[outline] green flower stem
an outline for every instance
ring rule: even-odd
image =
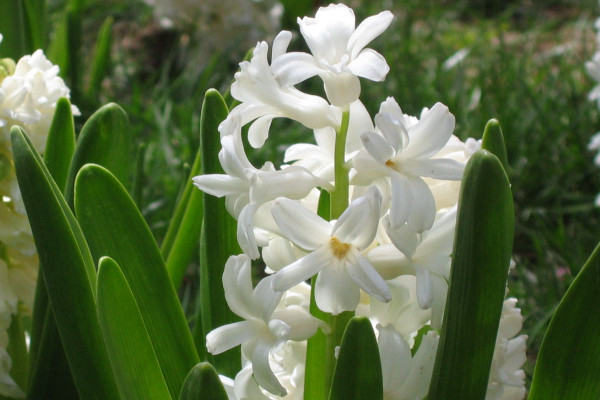
[[[331,202],[330,215],[331,219],[337,219],[345,210],[348,206],[349,192],[349,170],[345,161],[345,153],[346,141],[349,124],[349,109],[343,112],[340,129],[337,131],[334,154],[334,162],[335,184],[334,190],[331,193]]]
[[[320,311],[315,303],[314,292],[316,277],[313,277],[311,284],[312,288],[310,310],[311,314],[327,323],[331,330],[330,334],[325,334],[320,331],[308,341],[305,378],[305,387],[304,398],[313,400],[328,399],[336,361],[335,356],[335,348],[340,345],[344,332],[349,321],[354,316],[354,312],[344,312],[338,315],[333,315]],[[346,140],[349,124],[349,110],[344,110],[340,128],[337,132],[334,156],[335,186],[331,194],[329,219],[336,219],[348,208],[349,198],[349,170],[345,161],[345,154]]]

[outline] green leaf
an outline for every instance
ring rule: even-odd
[[[23,0],[0,0],[0,31],[3,35],[4,39],[0,45],[0,58],[8,57],[14,59],[15,62],[24,55],[32,53],[30,48],[27,25],[27,17]]]
[[[507,176],[498,158],[484,149],[474,154],[467,164],[461,185],[449,288],[443,324],[428,400],[447,399],[449,393],[456,399],[485,399],[490,370],[505,293],[506,282],[512,250],[514,227],[514,213],[512,197]]]
[[[496,156],[501,162],[503,167],[507,172],[509,166],[505,143],[501,127],[499,121],[496,119],[492,119],[487,122],[485,127],[482,139],[482,149],[487,150]]]
[[[120,265],[130,287],[141,314],[158,359],[170,392],[174,398],[178,395],[187,373],[199,361],[184,314],[175,291],[171,283],[158,248],[149,229],[130,196],[115,176],[101,166],[91,164],[83,167],[77,176],[75,184],[75,205],[76,213],[94,256],[98,259],[103,256],[109,256]]]
[[[101,26],[99,31],[93,60],[91,64],[91,69],[89,77],[89,81],[86,93],[86,98],[88,103],[93,104],[98,101],[98,94],[101,89],[102,82],[107,75],[110,67],[110,60],[111,62],[110,52],[112,44],[112,35],[113,19],[112,17],[108,17]]]
[[[21,128],[14,127],[11,132],[14,159],[19,184],[35,241],[49,298],[52,304],[57,325],[80,397],[87,399],[119,399],[118,393],[96,316],[95,292],[96,276],[88,249],[78,224],[60,192],[33,146]]]
[[[27,397],[31,399],[79,399],[56,325],[53,312],[48,303],[48,298],[45,283],[41,272],[37,278],[35,298],[30,333],[29,371]],[[60,98],[57,103],[44,154],[44,162],[60,190],[64,192],[69,166],[75,146],[75,134],[70,102],[65,98]]]
[[[164,379],[156,356],[135,300],[128,284],[117,263],[109,257],[102,257],[99,262],[98,283],[97,287],[98,301],[98,317],[115,377],[122,399],[161,399],[172,400]]]
[[[73,7],[67,7],[60,19],[48,48],[48,58],[60,67],[61,76],[67,80],[68,85],[71,90],[71,97],[77,105],[81,99],[81,69],[80,64],[82,59],[81,54],[82,44],[82,18],[81,11]]]
[[[240,320],[231,310],[226,303],[222,281],[222,275],[226,261],[232,255],[236,255],[241,253],[236,236],[236,221],[228,212],[225,206],[225,199],[203,194],[204,210],[201,244],[200,303],[198,321],[202,321],[202,330],[195,329],[196,346],[200,348],[204,346],[204,338],[212,329]],[[227,107],[221,97],[216,91],[211,90],[207,92],[203,107],[201,125],[202,170],[204,174],[213,174],[224,173],[219,162],[218,155],[221,148],[218,126],[227,116]],[[234,377],[241,368],[241,359],[239,347],[233,349],[216,356],[208,355],[208,359],[221,374]]]
[[[600,330],[600,296],[598,296],[598,288],[600,284],[600,244],[594,251],[567,291],[551,321],[543,340],[537,359],[529,397],[530,400],[588,399],[600,399],[600,342],[597,337]]]
[[[73,203],[73,187],[76,175],[82,166],[89,163],[98,164],[110,170],[120,181],[123,185],[127,185],[133,162],[132,143],[132,130],[126,113],[120,106],[114,103],[109,103],[98,110],[86,121],[79,136],[69,172],[65,196],[71,207]]]
[[[44,161],[49,171],[60,190],[64,192],[71,161],[75,147],[75,133],[74,124],[70,101],[66,98],[62,98],[57,101],[54,115],[48,136],[46,147],[44,154]]]
[[[353,317],[348,324],[342,339],[330,393],[329,400],[344,400],[349,399],[362,400],[374,400],[383,399],[383,382],[380,357],[376,338],[371,323],[367,317]]]
[[[178,400],[227,400],[228,398],[227,394],[214,367],[205,361],[196,365],[189,373],[186,379]]]
[[[28,34],[30,49],[32,52],[37,49],[45,49],[47,32],[46,31],[46,0],[24,0],[24,6],[27,23]]]
[[[203,216],[203,193],[193,186],[192,178],[200,174],[202,167],[203,149],[201,145],[197,153],[182,195],[172,219],[166,236],[161,249],[162,253],[165,258],[168,271],[175,287],[179,287],[187,266],[200,238]],[[206,91],[201,113],[200,132],[201,137],[205,133],[219,136],[217,129],[219,124],[227,116],[227,109],[219,92],[213,89]]]

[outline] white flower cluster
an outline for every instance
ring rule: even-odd
[[[24,393],[15,383],[10,376],[11,360],[6,350],[8,343],[7,331],[13,316],[20,312],[28,313],[32,310],[38,265],[38,259],[30,227],[17,183],[10,144],[10,128],[16,124],[26,130],[38,151],[43,152],[57,100],[62,97],[69,97],[69,90],[62,79],[58,76],[59,68],[48,61],[43,52],[39,50],[30,55],[24,56],[16,63],[10,59],[0,59],[0,258],[0,395],[11,397],[24,397]],[[73,113],[78,114],[77,108],[73,106]]]
[[[243,321],[217,328],[207,335],[207,349],[214,355],[241,344],[244,367],[233,381],[223,378],[232,399],[302,399],[306,342],[319,329],[329,333],[329,327],[309,313],[311,288],[304,281],[316,276],[314,297],[319,310],[336,315],[347,310],[369,318],[376,329],[380,350],[386,399],[421,399],[426,396],[431,378],[447,294],[460,181],[466,161],[482,144],[471,139],[464,143],[454,136],[455,117],[439,102],[416,117],[404,114],[394,98],[386,98],[373,121],[360,100],[360,77],[382,82],[390,69],[382,55],[366,46],[390,26],[393,16],[387,11],[366,19],[356,28],[354,12],[343,4],[333,4],[318,10],[315,17],[299,19],[300,31],[311,53],[286,52],[293,35],[285,30],[274,39],[269,63],[267,42],[258,42],[251,60],[241,63],[230,92],[240,103],[220,126],[222,149],[218,156],[225,173],[194,177],[195,186],[210,194],[226,198],[227,209],[238,220],[237,237],[244,254],[229,258],[222,278],[228,305]],[[522,365],[525,360],[525,336],[517,336],[522,318],[513,298],[506,300],[488,393],[488,399],[522,399],[525,393]],[[313,130],[316,144],[298,143],[286,149],[283,166],[277,170],[270,162],[258,169],[249,162],[242,141],[242,127],[247,124],[249,145],[260,148],[269,137],[273,118],[290,118]],[[329,190],[332,203],[343,197],[344,207],[330,222],[317,214],[319,194]],[[317,75],[323,83],[326,98],[300,91],[296,85]],[[250,261],[262,256],[268,275],[253,288],[250,275]]]
[[[597,49],[591,60],[585,62],[585,68],[590,77],[596,81],[597,83],[588,95],[588,100],[596,102],[598,108],[600,109],[600,17],[595,22],[595,28],[597,32],[596,37]],[[588,145],[588,150],[597,152],[594,161],[596,165],[600,166],[600,132],[593,135]],[[595,205],[600,207],[600,193],[595,200]]]

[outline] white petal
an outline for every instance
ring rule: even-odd
[[[284,197],[294,200],[299,200],[305,198],[316,186],[327,186],[328,183],[317,178],[305,168],[297,166],[290,166],[282,170],[269,172],[258,172],[255,177],[250,195],[251,201],[263,202],[274,199],[278,197]]]
[[[389,113],[380,113],[375,116],[376,125],[383,135],[386,141],[396,152],[400,152],[409,142],[408,132],[402,122],[393,115]],[[387,158],[390,159],[393,155]]]
[[[263,388],[273,394],[280,396],[285,396],[287,393],[285,388],[281,385],[271,369],[269,362],[269,354],[272,348],[271,344],[260,341],[254,345],[250,358],[252,365],[254,376],[258,384]]]
[[[429,270],[422,268],[416,268],[417,286],[417,298],[419,306],[423,309],[426,309],[430,307],[433,300],[432,284],[431,277]]]
[[[389,215],[384,218],[383,223],[385,230],[395,247],[409,258],[413,256],[419,243],[419,239],[417,233],[409,226],[405,224],[397,228],[393,228],[391,224]]]
[[[257,312],[259,312],[263,321],[268,322],[271,318],[272,314],[282,298],[283,293],[278,291],[274,291],[272,287],[272,282],[273,274],[262,279],[256,286],[252,294],[252,302]]]
[[[313,336],[317,331],[319,327],[326,327],[326,324],[322,321],[312,316],[308,310],[303,307],[296,305],[291,305],[281,309],[279,309],[273,314],[273,318],[284,322],[289,328],[286,339],[298,341],[306,340]]]
[[[307,250],[313,250],[328,242],[330,238],[331,224],[298,203],[298,202],[284,198],[277,198],[271,209],[272,214],[277,224],[287,238],[300,247]]]
[[[436,103],[432,108],[423,115],[420,121],[409,129],[410,145],[403,150],[402,158],[428,158],[432,156],[436,153],[447,143],[451,136],[455,125],[455,117],[451,114],[446,106],[440,103]]]
[[[255,203],[250,203],[243,208],[238,217],[237,230],[237,239],[241,249],[243,250],[246,255],[252,259],[256,259],[260,257],[260,255],[254,232],[254,215],[259,205]]]
[[[440,158],[438,159],[410,160],[406,160],[402,162],[402,172],[411,175],[425,177],[429,177],[442,180],[461,180],[465,168],[465,164],[448,158]]]
[[[429,389],[429,384],[431,380],[438,344],[439,336],[433,331],[424,336],[420,346],[413,358],[411,365],[410,373],[400,391],[403,399],[421,399],[425,397]]]
[[[314,18],[306,17],[302,19],[298,19],[301,33],[310,49],[317,59],[321,59],[330,64],[334,64],[339,61],[342,55],[346,52],[347,44],[355,28],[355,19],[353,10],[342,4],[330,4],[329,6],[319,8]]]
[[[448,282],[440,276],[436,274],[431,274],[431,280],[433,284],[433,289],[434,295],[433,302],[431,306],[432,315],[431,316],[431,324],[432,328],[437,330],[441,329],[442,325],[443,316],[445,308],[446,300],[448,289]]]
[[[414,270],[413,263],[401,253],[396,247],[391,244],[384,244],[376,247],[368,253],[368,259],[373,266],[383,278],[387,280],[395,278],[401,275],[410,275],[414,274]]]
[[[251,304],[250,305],[253,290],[252,286],[250,260],[245,254],[235,256],[230,256],[226,262],[223,274],[222,281],[225,297],[230,309],[239,316],[246,319],[252,318],[255,314]]]
[[[371,156],[380,163],[383,164],[390,159],[395,156],[395,151],[393,147],[380,135],[375,132],[364,132],[361,136],[361,140],[364,147]]]
[[[384,57],[377,52],[371,49],[365,49],[344,69],[350,72],[357,76],[365,78],[373,81],[380,82],[384,80],[390,69]]]
[[[310,278],[326,267],[331,263],[331,255],[329,249],[325,247],[323,247],[315,251],[287,266],[273,275],[272,284],[274,290],[279,291],[284,291]]]
[[[247,190],[247,183],[237,178],[222,174],[209,174],[207,175],[202,175],[192,178],[194,185],[204,192],[217,197],[221,197],[232,194],[242,192]]]
[[[354,311],[359,303],[360,295],[360,291],[345,269],[340,266],[339,268],[324,268],[317,277],[315,287],[315,298],[318,308],[323,311],[336,315],[345,311]]]
[[[216,355],[254,339],[261,331],[260,326],[254,321],[240,321],[217,328],[211,331],[206,337],[206,343],[207,349],[211,354]]]
[[[355,59],[356,57],[363,48],[375,38],[388,28],[393,19],[393,14],[388,11],[384,11],[374,16],[371,16],[362,21],[353,33],[348,42],[348,49],[351,54],[351,59]]]
[[[314,57],[306,53],[298,52],[294,52],[290,53],[287,53],[277,58],[272,65],[273,72],[279,84],[283,87],[293,86],[323,72],[323,71],[316,63]]]
[[[272,57],[272,65],[276,59],[285,54],[293,36],[290,31],[283,30],[276,36],[273,42],[272,47],[271,53]]]
[[[427,184],[420,178],[411,177],[409,180],[410,184],[410,195],[413,201],[412,208],[407,221],[411,228],[418,232],[422,232],[431,228],[435,219],[436,207],[435,200],[431,191]]]
[[[254,121],[251,125],[248,132],[248,140],[251,146],[255,148],[259,148],[263,146],[268,136],[270,126],[273,119],[275,115],[267,115],[259,118]]]
[[[253,168],[252,164],[249,162],[243,149],[243,145],[241,141],[241,134],[238,133],[221,137],[221,142],[222,148],[219,154],[219,159],[224,171],[229,175],[237,178],[244,179],[245,175],[244,171],[248,168]]]
[[[373,242],[379,222],[381,202],[381,195],[375,186],[371,186],[365,195],[351,202],[347,209],[345,210],[336,222],[332,231],[332,236],[334,236],[344,243],[350,243],[361,251]]]
[[[379,333],[378,338],[378,345],[382,366],[383,388],[385,393],[390,393],[395,391],[400,388],[406,379],[411,369],[412,356],[410,347],[398,332],[390,325],[384,326],[378,325],[377,328]]]
[[[390,217],[391,227],[396,229],[406,223],[412,210],[413,202],[414,204],[410,182],[407,177],[401,174],[395,172],[391,174],[391,187],[392,193],[390,207]]]
[[[387,284],[367,259],[357,252],[355,256],[352,260],[348,260],[346,264],[348,273],[357,285],[367,293],[382,302],[389,302],[391,299],[391,293]]]
[[[333,106],[340,107],[345,107],[356,101],[359,97],[361,90],[360,82],[357,76],[348,72],[334,73],[325,73],[320,75],[323,81],[326,94],[329,101]]]

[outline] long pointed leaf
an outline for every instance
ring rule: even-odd
[[[505,171],[508,171],[508,158],[504,139],[501,127],[499,121],[496,119],[490,119],[487,123],[484,129],[482,140],[482,148],[489,151],[496,156],[500,160]]]
[[[190,372],[187,377],[179,397],[179,400],[227,400],[228,398],[227,394],[214,367],[210,363],[203,362],[196,365]]]
[[[76,175],[83,165],[90,163],[101,165],[111,171],[123,185],[126,185],[132,169],[133,160],[131,127],[126,113],[120,106],[114,103],[109,103],[98,110],[86,121],[79,136],[69,172],[65,195],[69,205],[73,206],[73,187]]]
[[[203,194],[204,210],[201,244],[200,303],[198,321],[202,321],[202,331],[199,336],[195,334],[197,347],[203,346],[204,338],[212,329],[240,320],[231,310],[226,303],[222,281],[222,276],[225,264],[229,256],[241,253],[236,237],[236,222],[226,209],[225,204],[225,199]],[[218,124],[226,118],[228,111],[224,101],[217,91],[212,90],[207,92],[203,106],[201,126],[202,172],[206,174],[224,173],[217,156],[221,148]],[[235,348],[216,356],[207,356],[219,373],[232,377],[241,369],[241,357],[239,348]]]
[[[600,284],[600,244],[594,251],[585,265],[567,291],[551,321],[543,340],[537,360],[529,396],[529,400],[590,399],[600,399],[600,343],[598,336],[600,329],[600,296],[598,296],[598,288]]]
[[[172,400],[170,395],[149,337],[135,300],[128,284],[117,263],[109,257],[104,257],[99,261],[98,284],[97,288],[98,298],[98,317],[117,384],[123,399],[141,399]]]
[[[86,98],[89,103],[93,103],[98,101],[98,94],[101,88],[102,82],[107,75],[110,67],[110,51],[112,44],[112,36],[113,18],[109,16],[103,23],[98,33],[98,38],[96,42],[96,47],[90,73],[89,82],[86,92]]]
[[[85,242],[81,242],[82,235],[77,224],[60,191],[50,176],[43,163],[23,131],[19,128],[12,128],[11,135],[15,165],[20,187],[29,218],[38,253],[40,258],[49,298],[53,306],[56,321],[74,379],[81,397],[87,399],[119,399],[118,393],[96,316],[95,292],[92,287],[96,285],[95,272],[92,266],[87,265],[86,260],[90,257]]]
[[[174,397],[178,396],[185,377],[191,368],[199,361],[184,314],[175,291],[171,283],[158,248],[147,225],[127,192],[114,175],[101,166],[91,164],[83,167],[77,176],[75,184],[75,206],[76,212],[93,254],[97,258],[108,256],[112,258],[120,265],[139,308],[171,394]]]
[[[383,382],[380,357],[376,338],[370,320],[365,317],[354,317],[349,322],[343,336],[336,365],[329,398],[331,400],[344,400],[348,399],[363,400],[378,400],[383,399]]]
[[[514,223],[513,201],[507,176],[498,158],[485,150],[481,150],[472,156],[465,170],[460,194],[449,288],[442,330],[428,398],[432,400],[448,399],[448,394],[457,399],[485,399],[490,369],[505,292],[506,282],[512,250]]]

